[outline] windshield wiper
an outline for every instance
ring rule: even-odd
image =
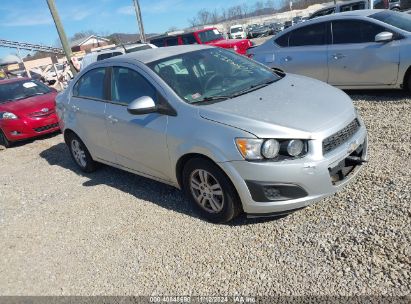
[[[259,89],[269,85],[277,81],[277,79],[266,81],[265,82],[253,85],[252,85],[244,90],[242,90],[236,93],[229,95],[220,95],[204,97],[203,99],[196,101],[195,101],[190,104],[200,104],[209,103],[215,101],[220,101],[229,99],[240,96],[245,94]]]
[[[215,95],[217,96],[212,96],[204,97],[204,98],[197,101],[192,102],[191,104],[200,104],[207,103],[215,101],[220,101],[229,99],[233,97],[232,95]]]

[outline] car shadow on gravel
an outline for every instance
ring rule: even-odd
[[[95,172],[89,174],[85,173],[78,169],[71,157],[67,147],[64,143],[60,143],[41,152],[39,156],[44,159],[52,166],[58,166],[72,171],[79,175],[87,177],[89,180],[83,183],[83,187],[92,187],[100,185],[106,185],[114,188],[131,195],[138,199],[148,201],[158,205],[158,206],[202,220],[197,214],[188,199],[185,198],[183,192],[171,186],[131,173],[115,168],[109,166],[103,165]],[[234,226],[239,226],[262,223],[285,217],[284,216],[271,218],[249,219],[243,215],[225,225]]]
[[[344,90],[344,92],[348,94],[354,101],[360,100],[367,101],[373,101],[377,102],[381,101],[390,102],[402,101],[405,99],[411,99],[411,93],[404,90]]]

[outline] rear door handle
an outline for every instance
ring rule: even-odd
[[[112,124],[119,122],[117,121],[119,120],[111,115],[110,115],[106,118],[112,123],[114,123]]]
[[[333,54],[332,56],[334,60],[338,60],[346,57],[346,56],[340,53],[336,53],[338,54]]]
[[[284,61],[287,62],[292,61],[292,57],[288,56],[284,58]]]
[[[76,112],[80,110],[80,108],[74,105],[72,107],[73,112]]]

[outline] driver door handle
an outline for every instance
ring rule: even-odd
[[[107,118],[107,120],[109,120],[112,124],[113,122],[113,124],[118,122],[118,119],[114,117],[111,115],[110,114]]]
[[[333,54],[332,56],[334,60],[338,60],[346,57],[346,56],[340,53],[336,53],[338,54]]]

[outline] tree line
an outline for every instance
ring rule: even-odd
[[[289,0],[282,0],[278,1],[268,0],[266,1],[258,1],[252,5],[250,5],[245,2],[240,5],[235,5],[227,8],[210,10],[204,9],[199,10],[196,15],[188,20],[188,22],[191,27],[195,27],[229,21],[264,15],[286,12],[290,10]],[[312,5],[327,2],[323,0],[302,0],[292,1],[292,9],[304,9]]]

